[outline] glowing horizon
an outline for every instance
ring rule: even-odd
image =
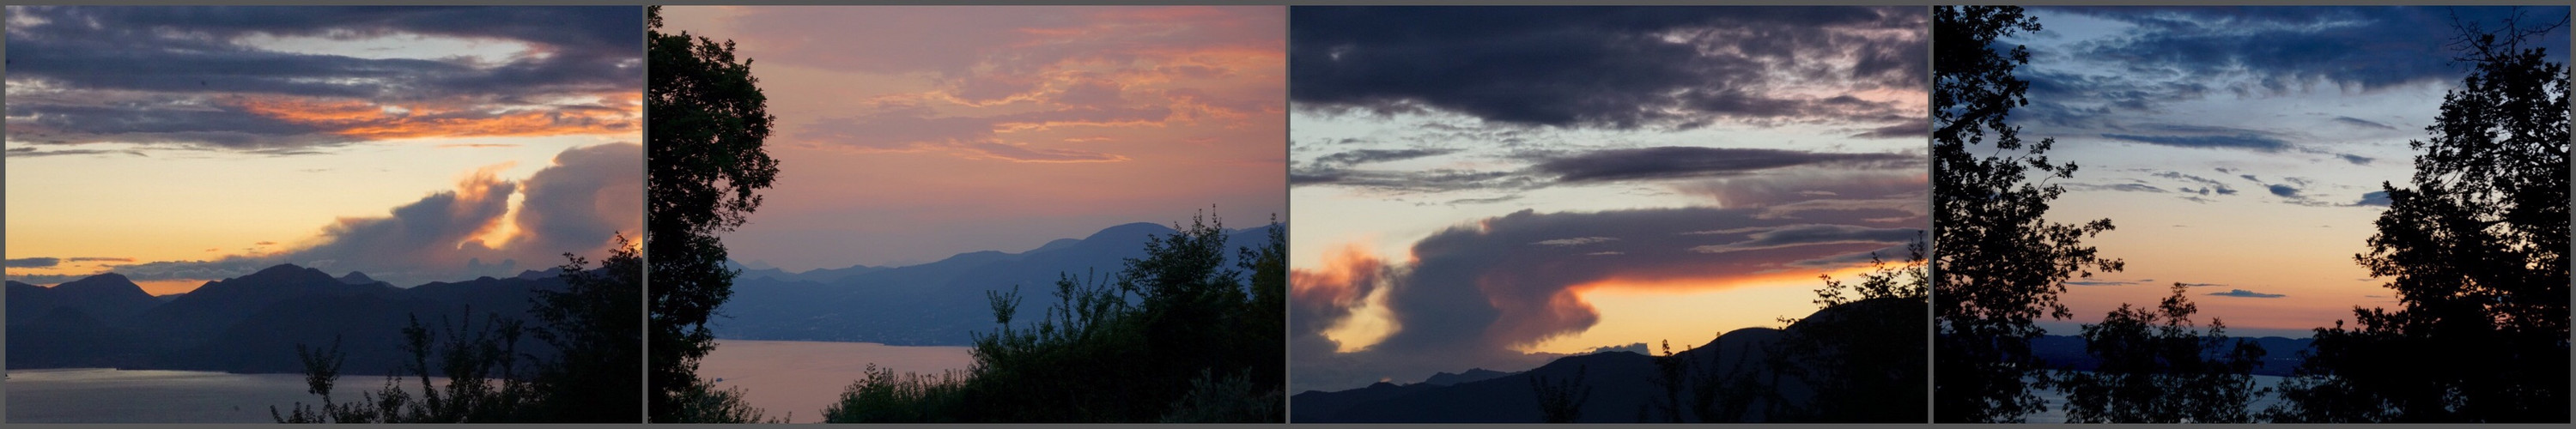
[[[515,8],[509,13],[473,8],[190,7],[78,7],[11,6],[9,12],[7,276],[31,284],[54,284],[104,272],[125,274],[154,295],[165,295],[281,263],[309,265],[335,272],[361,271],[402,286],[555,265],[563,252],[592,253],[607,248],[606,231],[640,232],[641,19],[632,7]],[[634,208],[599,202],[630,201]]]

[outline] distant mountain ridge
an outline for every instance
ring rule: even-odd
[[[10,369],[88,367],[219,371],[250,373],[291,373],[303,370],[295,354],[296,343],[325,348],[338,337],[347,356],[342,372],[351,375],[392,374],[404,357],[398,344],[401,328],[414,316],[431,325],[466,317],[469,308],[476,323],[491,312],[523,320],[537,290],[563,290],[564,284],[554,271],[530,271],[508,279],[486,277],[460,282],[435,282],[402,289],[355,271],[336,277],[315,269],[285,263],[235,278],[212,281],[187,293],[154,298],[121,274],[105,273],[47,288],[13,281],[7,283],[7,364]],[[532,337],[521,344],[521,352],[551,354]]]
[[[1055,282],[1067,273],[1083,281],[1107,281],[1121,270],[1125,259],[1145,257],[1143,247],[1148,237],[1174,234],[1172,227],[1154,223],[1131,223],[1105,228],[1081,239],[1056,239],[1024,252],[981,251],[961,253],[935,262],[899,267],[857,267],[789,273],[779,270],[745,270],[735,281],[732,298],[709,324],[720,338],[755,340],[858,341],[898,345],[969,346],[972,331],[990,331],[994,326],[986,291],[1011,292],[1015,285],[1022,300],[1017,320],[1038,318],[1054,300]],[[1228,267],[1234,267],[1235,248],[1260,246],[1268,241],[1266,225],[1227,232]]]
[[[1291,423],[1535,423],[1544,420],[1532,382],[1560,383],[1582,378],[1582,386],[1591,390],[1575,421],[1586,423],[1638,422],[1646,417],[1651,405],[1664,400],[1656,357],[1628,351],[1604,351],[1563,357],[1529,370],[1509,373],[1473,368],[1460,374],[1439,373],[1415,384],[1379,383],[1362,388],[1332,392],[1311,390],[1291,396]],[[1795,332],[1816,330],[1815,326],[1846,318],[1918,318],[1928,312],[1918,300],[1874,299],[1823,309],[1784,329],[1756,327],[1729,331],[1698,347],[1675,353],[1678,358],[1695,364],[1692,377],[1704,376],[1707,368],[1750,368],[1751,378],[1766,379],[1771,372],[1758,364],[1766,358],[1765,350]],[[1777,390],[1784,404],[1808,405],[1818,400],[1812,388],[1791,377],[1781,377]],[[1755,422],[1764,419],[1758,405],[1746,416]],[[1685,392],[1681,400],[1686,403],[1698,400]]]
[[[2032,341],[2031,348],[2034,355],[2043,359],[2052,368],[2090,371],[2100,366],[2101,361],[2085,351],[2085,340],[2078,336],[2056,335],[2046,335]],[[2300,338],[2270,337],[2246,338],[2239,337],[2231,340],[2249,340],[2267,352],[2251,374],[2274,376],[2291,376],[2302,362],[2299,353],[2308,350],[2314,342],[2313,338]],[[2213,355],[2230,351],[2223,349],[2212,351]]]

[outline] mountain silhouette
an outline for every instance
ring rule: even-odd
[[[1291,396],[1291,423],[1536,423],[1545,418],[1532,385],[1534,379],[1554,384],[1581,378],[1591,394],[1581,407],[1576,422],[1636,422],[1665,399],[1655,357],[1627,351],[1607,351],[1559,358],[1534,369],[1512,373],[1473,369],[1457,375],[1442,373],[1415,384],[1378,383],[1364,388],[1334,392],[1308,391]],[[1783,329],[1752,327],[1727,332],[1698,347],[1674,353],[1675,358],[1691,363],[1691,378],[1720,374],[1737,374],[1779,383],[1772,389],[1791,406],[1808,406],[1819,400],[1813,390],[1794,377],[1772,378],[1770,369],[1762,364],[1773,346],[1795,333],[1811,332],[1845,317],[1921,317],[1925,312],[1922,301],[1883,298],[1854,302],[1822,309]],[[1757,400],[1743,419],[1763,422],[1762,409],[1768,405]],[[1683,409],[1698,399],[1684,388]]]
[[[1010,292],[1016,285],[1024,301],[1014,320],[1032,320],[1042,315],[1061,275],[1069,273],[1085,281],[1108,281],[1123,265],[1124,259],[1144,257],[1143,246],[1149,237],[1176,233],[1170,226],[1152,223],[1132,223],[1109,227],[1079,239],[1058,239],[1024,252],[981,251],[961,253],[932,263],[898,267],[856,266],[817,276],[816,271],[754,275],[751,269],[735,279],[732,298],[709,324],[720,338],[760,340],[859,341],[898,345],[964,346],[971,342],[970,332],[992,330],[994,325],[986,291]],[[1261,227],[1230,232],[1226,247],[1258,246],[1269,239]],[[811,280],[839,276],[833,281]]]
[[[1439,372],[1427,378],[1422,384],[1438,386],[1447,386],[1462,383],[1486,380],[1511,375],[1509,373],[1478,368],[1472,368],[1462,373],[1456,374],[1445,372]]]
[[[209,282],[184,296],[153,308],[141,315],[140,323],[175,338],[204,338],[270,305],[295,297],[318,294],[329,295],[349,295],[387,293],[397,289],[380,283],[357,285],[347,284],[319,270],[288,264],[281,264],[240,277]]]
[[[380,282],[360,272],[356,271],[352,271],[347,274],[337,279],[345,284],[356,285],[366,285]]]
[[[465,322],[470,308],[477,326],[486,322],[483,315],[495,313],[524,321],[536,290],[561,290],[565,284],[551,271],[532,271],[521,278],[482,278],[461,282],[435,282],[402,289],[355,272],[335,278],[318,270],[289,264],[270,267],[249,275],[210,282],[189,293],[153,298],[120,274],[103,274],[48,288],[16,282],[8,282],[7,365],[12,368],[96,367],[278,373],[301,372],[294,345],[326,347],[337,337],[349,355],[342,372],[352,375],[393,374],[404,356],[399,348],[400,330],[415,315],[432,327]],[[546,357],[552,353],[531,337],[523,341],[519,352]]]
[[[85,316],[106,319],[122,319],[148,310],[160,302],[126,277],[111,272],[63,283],[50,288],[12,281],[7,282],[7,322],[13,324],[44,316],[46,312],[66,307],[80,310]]]

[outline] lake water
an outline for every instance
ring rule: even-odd
[[[701,361],[696,375],[714,381],[719,388],[743,387],[748,403],[763,409],[767,417],[787,416],[797,423],[820,422],[823,408],[837,401],[841,392],[852,383],[865,377],[865,368],[871,363],[900,372],[935,373],[949,369],[964,370],[971,366],[970,348],[945,346],[892,346],[874,343],[849,342],[718,340],[715,349]]]
[[[288,411],[297,402],[318,403],[321,398],[307,393],[302,374],[234,374],[221,372],[99,369],[68,369],[8,370],[5,385],[7,400],[6,421],[10,423],[273,423],[269,406]],[[358,393],[382,386],[381,376],[344,376],[339,380],[333,399],[343,401],[357,400]]]
[[[2028,423],[2046,423],[2053,424],[2066,423],[2065,408],[2066,396],[2063,392],[2051,389],[2037,391],[2039,397],[2049,406],[2047,411],[2026,416]],[[2255,396],[2247,407],[2249,413],[2258,413],[2280,402],[2280,397],[2275,393]],[[2259,389],[2277,389],[2286,377],[2262,375],[2251,375],[2254,386]]]

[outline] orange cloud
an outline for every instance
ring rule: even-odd
[[[409,104],[387,104],[360,100],[273,96],[244,96],[231,98],[227,104],[254,114],[324,129],[328,133],[371,140],[441,137],[542,136],[626,133],[639,129],[636,109],[624,109],[598,105],[501,111],[499,107],[461,102],[432,102]],[[640,100],[640,96],[602,94],[603,98]]]
[[[1350,243],[1326,252],[1324,265],[1313,269],[1293,269],[1290,274],[1291,302],[1301,306],[1321,305],[1339,308],[1356,307],[1379,280],[1386,267],[1385,262],[1359,243]]]

